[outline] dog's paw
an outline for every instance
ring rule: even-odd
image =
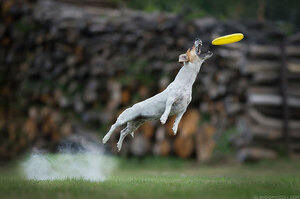
[[[162,115],[160,119],[161,124],[165,124],[168,117],[164,115]]]
[[[118,152],[120,152],[120,151],[122,147],[122,143],[118,142],[117,145]]]
[[[110,137],[108,136],[110,135],[105,135],[105,136],[102,141],[104,145],[107,141],[108,141]]]
[[[177,133],[177,126],[175,125],[173,125],[172,129],[175,136]]]
[[[131,133],[132,138],[134,138],[134,132]]]

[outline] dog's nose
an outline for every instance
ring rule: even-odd
[[[199,39],[196,39],[194,44],[196,45],[194,46],[201,46],[202,45],[202,41],[198,38]]]
[[[195,45],[199,46],[197,45],[202,45],[202,43],[201,39],[197,38],[195,42]]]

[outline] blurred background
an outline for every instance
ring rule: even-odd
[[[242,162],[286,158],[299,159],[300,147],[300,2],[295,0],[211,0],[207,1],[191,0],[142,1],[134,0],[2,0],[0,4],[1,11],[0,28],[0,163],[4,164],[21,156],[33,148],[47,152],[56,153],[64,149],[74,152],[81,151],[91,146],[98,148],[106,154],[112,154],[126,158],[142,158],[151,156],[176,157],[206,163],[237,161]],[[125,139],[121,153],[117,153],[116,146],[120,129],[116,131],[108,144],[101,145],[102,138],[124,109],[163,90],[174,78],[181,66],[178,62],[178,56],[192,46],[194,38],[202,38],[205,49],[213,52],[214,56],[203,65],[193,88],[193,99],[179,126],[178,134],[174,136],[171,130],[174,118],[170,118],[165,126],[156,121],[148,122],[138,129],[134,139],[129,136]],[[222,46],[210,46],[211,42],[214,38],[239,31],[245,35],[245,39],[238,43]]]

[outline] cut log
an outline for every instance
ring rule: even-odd
[[[248,111],[249,116],[258,123],[265,126],[273,128],[277,128],[281,129],[283,124],[282,120],[271,118],[265,116],[256,110],[252,108]],[[299,130],[300,128],[300,121],[295,120],[291,120],[290,119],[289,124],[290,129]]]
[[[166,135],[166,131],[164,127],[161,126],[157,128],[155,135],[155,140],[158,142],[163,141],[165,139]]]
[[[149,96],[149,91],[147,87],[145,86],[140,86],[138,92],[142,100],[147,99]]]
[[[174,150],[175,154],[182,158],[187,158],[191,156],[194,150],[194,142],[192,137],[188,137],[178,136],[175,138],[174,145]]]
[[[16,128],[15,124],[11,123],[9,123],[8,126],[8,138],[11,143],[13,143],[16,139],[17,135],[16,134]]]
[[[268,127],[260,124],[258,124],[248,117],[241,117],[238,121],[237,123],[238,131],[243,134],[255,139],[256,138],[270,140],[276,140],[281,139],[283,138],[282,131],[281,129]],[[300,138],[300,134],[299,131],[295,130],[291,130],[289,133],[290,137],[299,139]]]
[[[40,115],[39,110],[35,107],[31,107],[28,112],[29,118],[32,118],[30,119],[38,121],[40,118],[39,119]]]
[[[242,67],[243,72],[250,73],[270,72],[278,71],[280,67],[280,62],[278,61],[276,61],[259,59],[257,60],[255,60],[249,61],[247,65],[243,68]],[[299,73],[300,71],[300,61],[297,59],[292,59],[291,61],[290,59],[287,65],[288,71],[291,73],[295,73],[293,72]]]
[[[73,128],[72,123],[68,122],[66,122],[61,126],[61,130],[60,130],[62,135],[65,136],[71,135],[73,131]]]
[[[278,95],[270,94],[257,94],[249,93],[248,98],[248,103],[251,105],[269,105],[278,106],[282,105],[282,97]],[[300,108],[300,99],[293,97],[288,97],[287,102],[288,106],[298,108]]]
[[[43,135],[47,135],[51,133],[52,128],[52,124],[50,120],[48,119],[46,119],[42,124],[42,131]]]
[[[139,130],[142,131],[142,132],[147,139],[150,139],[154,134],[154,129],[153,124],[149,121],[147,122],[146,122],[141,126]]]
[[[229,115],[235,115],[242,110],[243,107],[242,106],[239,101],[239,98],[234,96],[229,96],[225,98],[224,107],[225,105],[226,114]]]
[[[257,161],[265,159],[271,159],[273,160],[277,158],[277,154],[275,151],[268,149],[254,147],[250,148],[250,147],[248,148],[244,148],[239,151],[237,155],[237,159],[242,162],[249,161]]]
[[[295,44],[299,44],[300,40],[300,32],[297,33],[288,37],[287,40],[288,44],[295,45]]]
[[[202,162],[207,162],[211,159],[213,151],[215,147],[215,142],[213,136],[214,135],[216,131],[214,127],[212,125],[208,124],[207,124],[203,126],[202,126],[201,130],[197,132],[196,137],[196,153],[197,161]]]
[[[121,97],[121,101],[122,105],[128,105],[130,101],[130,95],[131,97],[130,92],[128,89],[124,89],[122,92]]]
[[[274,71],[279,70],[280,64],[280,62],[279,61],[275,61],[257,60],[252,60],[254,61],[249,61],[245,68],[243,70],[248,73],[253,73],[269,71]]]
[[[279,77],[279,75],[278,71],[262,71],[264,72],[260,72],[253,74],[253,77],[252,82],[255,83],[260,84],[272,82],[271,83],[278,81]]]
[[[179,127],[178,126],[179,133],[180,131],[180,136],[182,136],[186,137],[194,135],[196,132],[198,127],[198,123],[200,118],[200,114],[198,110],[199,109],[189,109],[184,115],[181,121],[181,123]]]
[[[257,45],[253,45],[249,47],[249,55],[250,57],[261,58],[279,58],[281,54],[280,55],[280,51],[279,46],[275,46]]]
[[[57,143],[60,139],[61,137],[61,135],[58,129],[55,127],[51,132],[51,142]]]
[[[25,123],[24,129],[27,134],[29,140],[32,141],[36,138],[38,131],[38,124],[35,122],[37,121],[30,118],[28,118]]]
[[[239,50],[229,49],[223,48],[219,48],[217,52],[219,56],[224,57],[229,60],[233,61],[241,59],[243,56],[243,51]]]
[[[121,86],[119,82],[113,80],[109,80],[108,84],[108,88],[110,92],[110,96],[109,99],[110,99],[106,107],[109,112],[114,112],[119,105],[120,105],[121,99]]]
[[[296,73],[300,73],[300,61],[299,59],[295,59],[293,60],[289,60],[287,67],[289,72]]]
[[[227,115],[225,114],[225,110],[224,103],[222,102],[216,102],[215,105],[216,110],[219,115],[223,116]]]
[[[153,154],[156,155],[162,156],[166,156],[170,155],[171,149],[171,144],[169,140],[165,139],[165,140],[155,143],[153,147]]]
[[[287,54],[288,56],[293,57],[300,57],[300,47],[298,46],[287,46],[286,48]]]
[[[160,145],[160,155],[163,156],[168,156],[170,154],[171,150],[171,145],[169,140],[165,140],[161,142]]]
[[[252,86],[254,87],[249,87],[248,92],[247,90],[248,95],[255,95],[260,94],[258,95],[265,94],[273,94],[278,95],[279,93],[279,89],[277,87],[265,86]],[[288,88],[287,93],[289,96],[299,97],[300,99],[300,87],[295,87],[289,86],[289,90]]]

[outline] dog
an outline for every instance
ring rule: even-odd
[[[150,98],[135,104],[132,107],[128,108],[122,112],[103,139],[104,144],[107,142],[116,128],[127,123],[127,126],[121,131],[119,140],[117,144],[118,151],[121,151],[123,140],[130,133],[134,138],[134,131],[142,125],[145,121],[160,118],[160,123],[165,124],[169,116],[176,115],[176,118],[172,130],[176,136],[178,125],[192,98],[192,87],[199,72],[202,64],[207,59],[209,58],[214,54],[209,51],[205,53],[201,53],[202,42],[200,39],[196,39],[192,48],[188,49],[186,53],[179,56],[179,63],[183,63],[183,66],[178,73],[174,80],[165,90]]]

